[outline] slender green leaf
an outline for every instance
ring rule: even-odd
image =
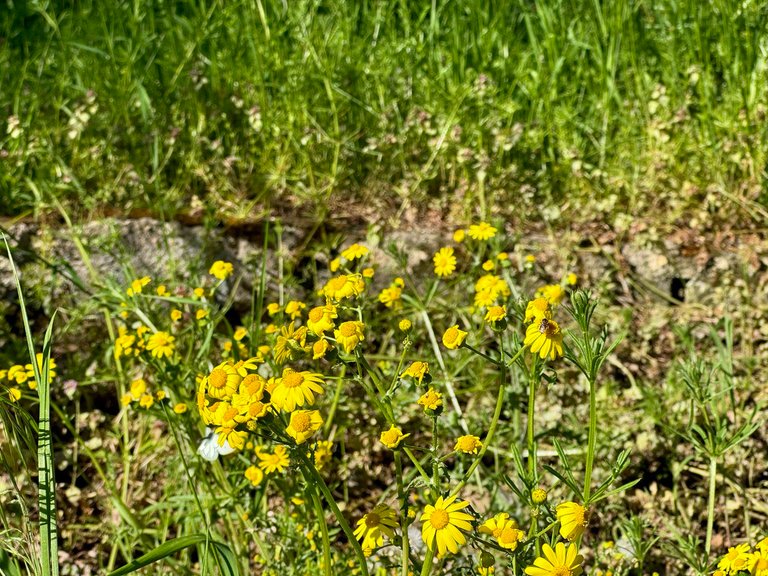
[[[177,538],[167,541],[154,549],[129,563],[108,574],[108,576],[118,576],[129,574],[192,546],[208,543],[216,552],[220,561],[219,563],[223,576],[239,576],[239,571],[236,559],[229,547],[222,543],[209,540],[205,534],[196,534]]]

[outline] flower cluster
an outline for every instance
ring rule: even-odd
[[[745,543],[729,548],[726,554],[722,557],[718,563],[718,569],[714,572],[714,576],[768,576],[768,536],[760,541],[752,548],[749,543]]]
[[[25,384],[30,390],[35,390],[37,387],[34,368],[30,362],[26,364],[13,364],[6,369],[0,369],[0,382],[7,381],[9,399],[13,402],[17,402],[21,397],[22,393],[20,386]],[[50,358],[48,364],[48,376],[49,380],[53,380],[57,375],[56,371],[57,365],[54,358]],[[42,371],[44,359],[42,353],[36,353],[36,360],[38,369]]]

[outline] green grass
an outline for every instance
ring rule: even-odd
[[[187,3],[169,2],[7,2],[0,18],[0,112],[9,119],[0,131],[0,146],[6,158],[0,166],[0,204],[5,215],[43,214],[56,198],[84,214],[109,208],[126,211],[162,205],[165,214],[198,206],[228,217],[254,216],[261,209],[297,206],[320,217],[341,201],[377,202],[396,209],[408,203],[446,208],[460,190],[464,209],[510,204],[548,219],[586,217],[577,211],[599,199],[591,213],[634,214],[663,206],[671,220],[694,206],[703,216],[732,205],[750,211],[760,201],[768,137],[764,120],[768,90],[765,54],[768,37],[767,2],[667,0],[653,1],[517,1],[349,2],[342,0],[287,2],[256,0]]]

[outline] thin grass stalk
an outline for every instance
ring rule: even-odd
[[[43,576],[59,576],[58,557],[58,537],[55,494],[55,471],[53,457],[53,449],[50,422],[50,385],[49,366],[53,325],[56,313],[51,318],[44,335],[42,354],[42,367],[38,364],[36,354],[19,275],[6,238],[2,235],[15,281],[30,360],[33,369],[39,397],[37,466],[38,470],[38,494],[41,566]]]

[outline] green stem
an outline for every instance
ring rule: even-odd
[[[503,405],[506,379],[506,364],[502,361],[500,368],[499,386],[496,404],[490,425],[480,450],[477,456],[469,468],[455,488],[451,492],[451,496],[457,495],[461,489],[465,486],[469,479],[481,462],[494,436]],[[511,365],[522,352],[525,348],[521,348],[510,363]],[[501,358],[504,354],[503,345],[503,338],[500,342],[501,352]]]
[[[327,418],[323,428],[323,434],[327,437],[332,428],[333,421],[338,407],[343,386],[344,378],[346,374],[346,364],[342,369],[338,379],[331,407],[329,410]]]
[[[584,504],[588,505],[591,492],[591,479],[592,475],[595,451],[597,430],[596,397],[596,384],[594,379],[590,379],[589,386],[589,418],[588,441],[585,469],[584,492]]]
[[[324,480],[319,474],[312,463],[301,450],[296,451],[302,463],[301,468],[308,482],[312,483],[319,489],[329,506],[341,528],[353,549],[358,561],[363,576],[368,576],[367,561],[362,549],[346,519],[339,508],[333,496]]]
[[[394,455],[396,470],[398,498],[400,502],[401,547],[401,576],[408,576],[409,572],[409,548],[408,525],[408,506],[407,495],[404,489],[402,462],[402,457],[399,451],[396,451]]]
[[[477,355],[483,358],[496,365],[500,365],[502,362],[478,350],[465,342],[461,347],[466,348]]]
[[[528,410],[527,433],[528,464],[529,472],[529,481],[532,485],[536,485],[537,467],[536,446],[534,433],[535,413],[535,394],[538,381],[536,361],[535,356],[529,378],[529,389]]]
[[[428,547],[426,552],[424,561],[421,572],[421,576],[427,576],[430,574],[432,566],[434,555],[432,549]]]
[[[440,460],[438,455],[439,451],[438,422],[438,417],[433,415],[432,440],[432,449],[431,453],[432,459],[432,476],[433,496],[436,500],[440,495]]]
[[[316,490],[311,490],[312,498],[315,508],[317,517],[321,532],[323,551],[323,563],[326,576],[332,576],[331,566],[330,543],[327,524],[324,511],[320,499]]]
[[[711,455],[710,459],[709,474],[709,486],[708,509],[705,548],[707,556],[710,554],[714,520],[714,514],[716,491],[716,483],[717,461],[715,457]]]

